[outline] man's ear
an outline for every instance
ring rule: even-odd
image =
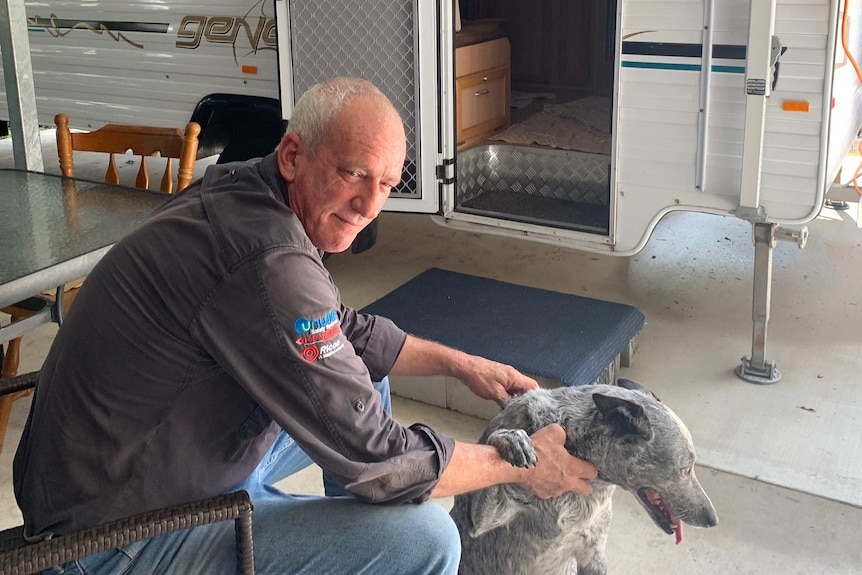
[[[296,176],[297,157],[302,147],[302,141],[298,134],[294,133],[286,133],[282,139],[278,151],[278,160],[279,170],[283,178],[289,183],[293,182]]]

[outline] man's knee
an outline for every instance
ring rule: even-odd
[[[421,512],[421,519],[416,521],[414,525],[415,530],[409,538],[413,541],[422,541],[422,547],[428,555],[424,560],[431,564],[436,564],[438,570],[428,572],[447,573],[456,573],[461,553],[461,543],[458,529],[447,511],[439,504],[430,501],[417,506]]]

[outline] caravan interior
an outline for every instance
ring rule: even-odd
[[[611,102],[614,78],[615,0],[541,0],[526,3],[518,0],[461,0],[456,10],[455,75],[457,170],[455,209],[460,212],[606,235],[610,231]]]

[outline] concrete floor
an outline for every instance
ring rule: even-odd
[[[681,546],[657,529],[628,493],[616,493],[616,512],[608,546],[610,574],[862,574],[859,528],[862,523],[862,450],[860,446],[862,386],[858,385],[862,356],[857,338],[862,319],[857,297],[862,285],[862,234],[857,225],[857,203],[847,212],[827,211],[810,225],[810,243],[803,251],[787,243],[776,248],[773,302],[767,357],[776,361],[785,377],[775,386],[756,386],[741,381],[732,374],[741,356],[750,354],[752,245],[749,225],[733,218],[681,213],[665,217],[641,254],[625,258],[585,253],[518,240],[451,231],[422,216],[386,213],[381,217],[378,244],[365,254],[339,254],[326,261],[347,303],[361,308],[431,266],[554,290],[636,305],[647,316],[632,366],[621,373],[648,385],[689,424],[699,453],[698,475],[718,511],[721,525],[709,530],[687,529]],[[481,418],[397,397],[393,412],[404,423],[422,421],[465,441],[477,438],[486,423]],[[0,456],[0,529],[20,520],[11,489],[11,459],[30,401],[21,399],[15,406],[5,449]],[[25,339],[23,370],[38,368],[56,329],[48,325]],[[319,470],[311,469],[285,482],[284,488],[319,494]],[[46,171],[55,172],[55,153],[48,133],[45,142]],[[8,140],[0,143],[0,167],[12,167]],[[476,413],[475,404],[451,406]],[[417,384],[395,381],[394,388]]]

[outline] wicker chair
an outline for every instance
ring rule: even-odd
[[[28,575],[90,555],[145,539],[211,523],[230,520],[235,522],[238,573],[242,575],[254,575],[252,525],[252,505],[245,490],[198,501],[177,505],[124,518],[83,530],[36,543],[27,543],[23,537],[23,525],[0,532],[0,575]],[[0,379],[0,396],[34,388],[38,377],[38,371],[15,377]]]

